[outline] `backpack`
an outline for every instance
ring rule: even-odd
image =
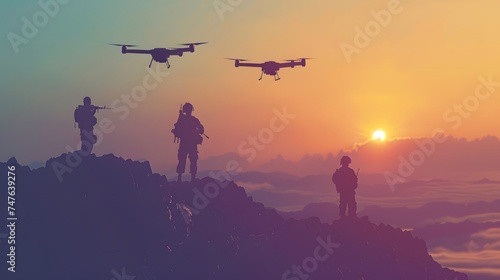
[[[174,134],[175,138],[179,138],[184,137],[183,133],[184,119],[184,115],[179,115],[179,117],[177,121],[174,125],[174,128],[170,131]]]
[[[74,114],[74,121],[79,124],[80,127],[93,127],[96,123],[97,125],[97,120],[95,116],[93,115],[89,109],[82,106],[79,106],[75,109]]]

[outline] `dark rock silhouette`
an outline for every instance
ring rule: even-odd
[[[303,209],[295,211],[290,211],[286,212],[278,211],[279,214],[286,219],[292,218],[297,220],[304,219],[312,217],[318,217],[322,223],[331,223],[335,220],[341,218],[338,214],[338,204],[334,203],[326,202],[322,202],[320,203],[310,203],[303,207]]]
[[[71,171],[63,175],[63,182],[59,181],[52,167],[55,161],[64,164],[67,154],[47,161],[46,166],[35,170],[19,166],[17,170],[18,184],[16,203],[19,218],[17,232],[17,272],[6,279],[112,279],[123,271],[137,280],[158,279],[295,279],[302,279],[294,274],[284,274],[295,266],[306,266],[301,270],[312,279],[443,279],[467,279],[466,275],[442,267],[429,255],[424,241],[413,237],[411,233],[384,224],[376,225],[370,222],[367,217],[341,219],[329,224],[322,224],[317,217],[302,220],[284,219],[274,210],[252,200],[242,188],[231,182],[221,182],[207,177],[192,183],[180,183],[168,182],[166,177],[152,173],[149,163],[126,160],[110,155],[99,157],[90,155]],[[316,248],[323,248],[321,254],[330,253],[325,259],[311,266],[311,257],[316,255]],[[326,241],[341,244],[329,253],[324,245]],[[6,243],[0,243],[2,253],[6,250]],[[0,168],[6,171],[6,163],[0,163]],[[7,207],[2,199],[0,207]],[[0,259],[5,264],[5,254]]]

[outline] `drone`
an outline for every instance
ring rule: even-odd
[[[305,67],[307,59],[312,59],[310,58],[301,58],[290,60],[285,60],[288,62],[282,62],[268,61],[261,63],[254,63],[242,62],[249,60],[243,59],[225,58],[227,59],[235,61],[235,67],[241,67],[239,66],[250,67],[260,67],[262,71],[259,80],[263,79],[262,78],[263,74],[274,76],[275,81],[281,80],[280,79],[278,72],[280,68],[289,67],[293,68],[296,66],[300,66]]]
[[[195,43],[179,44],[189,47],[169,49],[165,48],[156,48],[147,50],[141,49],[127,49],[130,47],[137,47],[137,45],[117,44],[109,44],[114,46],[118,46],[122,48],[122,54],[132,53],[139,54],[150,54],[152,58],[148,67],[151,68],[152,62],[155,61],[159,63],[166,63],[168,69],[170,66],[168,59],[171,55],[176,55],[180,57],[182,56],[184,52],[191,52],[191,53],[195,51],[195,46],[205,44],[208,42],[199,42]]]

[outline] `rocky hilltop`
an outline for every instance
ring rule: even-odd
[[[367,217],[337,220],[330,224],[321,223],[318,218],[298,220],[285,219],[274,210],[252,200],[242,187],[228,181],[220,181],[207,177],[192,183],[169,182],[166,177],[152,172],[149,163],[127,160],[111,155],[97,157],[93,155],[68,166],[68,153],[49,160],[44,167],[33,170],[23,166],[17,166],[16,210],[18,219],[16,230],[16,273],[9,273],[7,279],[62,279],[83,280],[96,279],[137,280],[160,279],[277,280],[321,279],[440,280],[467,279],[466,275],[443,267],[429,256],[424,240],[413,237],[411,233],[384,224],[374,225]],[[2,253],[7,251],[7,242],[1,242]],[[6,199],[1,199],[1,209],[7,208]],[[6,172],[8,163],[0,163],[0,167]],[[6,255],[2,254],[2,264],[7,261]]]

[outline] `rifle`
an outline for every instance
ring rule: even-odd
[[[359,174],[360,169],[359,167],[356,174],[357,179]],[[358,187],[357,185],[356,188]]]
[[[94,110],[96,110],[98,113],[98,110],[112,109],[114,108],[110,108],[106,106],[98,106],[92,105],[88,106],[82,105],[78,105],[79,110],[80,108],[89,107]]]
[[[109,108],[106,106],[102,106],[104,107],[92,105],[93,107],[93,109],[97,110],[95,111],[101,110],[112,109],[114,108]]]
[[[183,114],[182,107],[182,103],[180,106],[179,114],[176,124],[174,126],[174,130],[173,128],[171,132],[174,133],[174,143],[179,143],[179,137],[176,136],[174,132],[175,128],[176,130],[176,125],[179,124],[181,117],[182,119]]]

